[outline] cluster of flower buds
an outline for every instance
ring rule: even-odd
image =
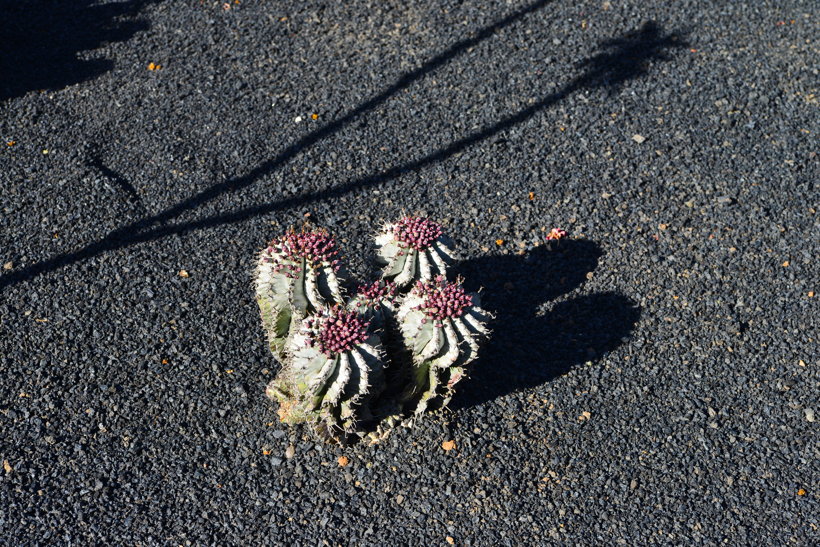
[[[279,258],[274,268],[274,272],[279,272],[287,268],[290,275],[301,270],[297,267],[291,267],[292,263],[298,260],[305,259],[308,265],[315,267],[328,263],[336,272],[339,268],[338,252],[334,237],[322,229],[306,232],[291,231],[271,242],[267,252]]]
[[[349,350],[366,339],[366,333],[369,322],[361,319],[355,312],[347,311],[342,306],[338,305],[328,310],[324,310],[315,316],[306,320],[304,325],[308,331],[307,345],[312,346],[317,345],[319,350],[327,356],[335,355]]]
[[[442,320],[449,318],[457,318],[462,316],[467,308],[472,305],[472,297],[466,293],[460,283],[450,283],[442,276],[438,276],[433,280],[426,283],[419,281],[414,288],[415,292],[423,298],[423,303],[417,308],[436,321],[435,326],[440,327]]]
[[[396,223],[394,227],[394,235],[397,241],[408,247],[421,251],[426,249],[442,235],[442,228],[440,224],[422,217],[405,216]]]
[[[397,289],[396,284],[390,281],[378,280],[370,284],[360,285],[357,292],[356,307],[358,308],[363,306],[373,308],[384,302],[392,304],[397,296]]]

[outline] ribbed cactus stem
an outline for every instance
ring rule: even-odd
[[[285,344],[293,322],[312,313],[323,306],[337,304],[343,301],[336,273],[339,268],[338,253],[334,238],[322,230],[299,232],[292,231],[273,241],[261,253],[257,263],[256,296],[260,309],[263,325],[268,335],[270,348],[279,360],[285,360]]]
[[[405,344],[412,356],[411,385],[404,391],[403,398],[411,411],[418,415],[433,405],[437,407],[446,405],[452,395],[453,387],[464,375],[464,366],[476,359],[479,345],[489,334],[486,324],[492,317],[478,307],[478,294],[466,294],[460,282],[448,283],[442,275],[429,282],[417,282],[402,304],[398,312],[398,319]]]
[[[280,402],[280,419],[290,424],[308,422],[321,434],[338,442],[343,442],[357,433],[362,421],[370,418],[369,410],[364,403],[382,390],[384,381],[381,344],[378,336],[368,332],[368,323],[357,314],[340,306],[322,309],[301,321],[298,331],[289,339],[287,352],[291,357],[277,378],[268,388],[267,393]]]
[[[397,291],[396,285],[389,281],[379,280],[369,284],[361,285],[356,294],[348,304],[348,309],[354,311],[369,321],[371,330],[384,332],[393,321],[396,309]]]
[[[452,250],[450,240],[444,236],[441,225],[423,217],[405,216],[396,223],[386,224],[376,238],[380,263],[384,265],[383,278],[391,280],[401,289],[409,287],[417,280],[427,281],[438,275],[446,275],[447,266],[453,262]]]

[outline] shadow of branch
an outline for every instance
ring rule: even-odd
[[[658,25],[652,22],[644,24],[642,28],[619,38],[602,42],[597,49],[604,50],[579,64],[586,70],[560,89],[528,107],[487,127],[460,139],[443,148],[420,157],[336,187],[184,223],[169,225],[165,224],[184,212],[225,193],[238,191],[265,176],[292,158],[305,148],[334,133],[360,113],[385,101],[393,94],[501,28],[546,5],[547,0],[534,4],[481,31],[474,37],[458,43],[417,70],[403,77],[393,86],[339,119],[310,134],[289,147],[273,159],[266,161],[246,175],[217,184],[157,214],[116,229],[103,238],[77,251],[56,256],[0,277],[0,289],[67,265],[113,250],[174,235],[181,235],[195,230],[240,222],[260,215],[339,197],[355,190],[387,183],[406,173],[410,173],[443,161],[471,146],[525,121],[538,112],[547,109],[580,89],[604,87],[617,88],[629,80],[646,74],[652,61],[668,59],[667,49],[687,46],[679,34],[664,34]]]

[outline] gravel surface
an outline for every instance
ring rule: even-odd
[[[2,0],[0,75],[0,544],[555,545],[667,544],[812,545],[820,542],[818,287],[818,3],[808,0],[440,1],[128,1],[113,3]],[[497,314],[493,339],[448,410],[375,446],[317,446],[304,428],[283,430],[262,390],[279,367],[266,348],[250,283],[255,254],[267,240],[308,218],[336,232],[355,276],[368,273],[373,228],[405,211],[441,219],[458,246],[469,288],[484,287],[483,305]],[[553,226],[565,227],[574,238],[555,251],[538,244]]]

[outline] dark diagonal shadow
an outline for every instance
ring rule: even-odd
[[[583,283],[587,274],[595,269],[601,253],[598,244],[585,240],[568,240],[556,251],[548,251],[543,246],[524,256],[485,257],[463,263],[459,269],[468,279],[468,285],[482,286],[482,307],[494,312],[492,344],[488,344],[451,403],[451,408],[464,408],[480,404],[514,392],[535,387],[565,373],[578,364],[595,360],[618,347],[631,332],[640,317],[640,308],[625,296],[615,293],[601,293],[578,297],[558,303],[540,314],[541,308],[551,301],[572,291]]]
[[[97,171],[108,180],[115,184],[124,195],[127,196],[127,202],[133,206],[138,212],[143,213],[147,212],[137,191],[132,184],[119,173],[104,165],[98,152],[95,147],[85,163]]]
[[[76,56],[79,52],[96,49],[105,43],[123,41],[132,37],[135,33],[150,28],[146,20],[123,20],[136,15],[145,5],[157,0],[138,0],[101,4],[88,0],[56,1],[52,0],[0,1],[0,101],[21,96],[31,91],[42,90],[57,90],[98,76],[112,68],[113,62],[107,59],[82,60]]]
[[[383,93],[373,98],[341,118],[308,135],[286,149],[275,158],[267,161],[246,175],[217,184],[157,215],[143,219],[113,231],[105,237],[73,253],[63,254],[0,277],[0,289],[71,263],[92,257],[104,252],[195,230],[243,221],[259,215],[338,197],[355,190],[386,183],[405,173],[410,173],[445,160],[467,148],[528,119],[538,112],[550,107],[581,89],[620,85],[647,72],[652,60],[665,58],[668,49],[687,45],[677,34],[666,34],[654,23],[647,23],[641,29],[614,40],[608,40],[600,45],[601,52],[583,62],[584,72],[558,90],[515,114],[426,155],[333,188],[247,208],[190,222],[171,225],[164,224],[179,215],[219,196],[248,186],[291,159],[305,148],[334,133],[360,114],[387,100],[390,96],[500,29],[547,4],[541,1],[481,31],[474,37],[460,42],[419,69],[405,76]]]

